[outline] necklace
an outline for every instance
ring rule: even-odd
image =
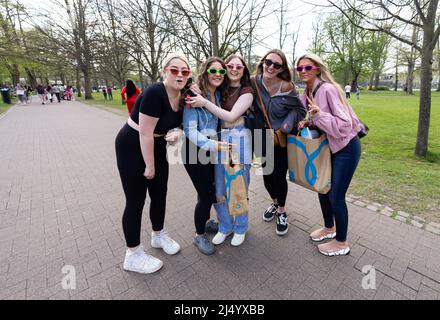
[[[231,94],[229,94],[229,97],[235,96],[240,89],[241,89],[241,85]]]

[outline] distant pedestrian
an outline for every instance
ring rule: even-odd
[[[67,101],[71,101],[72,97],[72,88],[69,84],[66,88],[65,93],[65,98]]]
[[[350,99],[351,97],[351,92],[352,88],[348,83],[345,87],[346,99]]]
[[[360,88],[358,85],[356,89],[356,95],[358,101],[360,98]]]
[[[102,91],[104,98],[104,100],[107,100],[107,87],[105,86],[102,87]]]
[[[52,87],[52,91],[55,96],[57,97],[58,103],[62,102],[61,101],[61,97],[60,94],[61,90],[59,85],[58,84],[54,84]]]
[[[131,113],[137,98],[138,97],[140,93],[140,89],[136,86],[132,80],[126,80],[126,85],[122,88],[121,93],[122,102],[126,104],[127,105],[129,116]]]
[[[107,92],[108,100],[113,100],[112,89],[112,87],[111,86],[107,86]]]
[[[26,104],[25,91],[25,89],[23,85],[19,83],[18,83],[15,88],[16,90],[16,94],[18,99],[21,104]]]
[[[45,90],[44,86],[40,83],[38,84],[37,85],[36,90],[39,98],[40,98],[41,101],[44,106],[45,104]]]

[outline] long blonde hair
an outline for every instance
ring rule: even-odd
[[[347,107],[349,107],[349,104],[345,96],[345,94],[341,87],[334,79],[330,72],[328,67],[320,57],[312,53],[308,53],[304,55],[297,59],[297,65],[298,67],[300,61],[304,59],[306,59],[310,60],[314,63],[317,68],[318,66],[320,72],[317,77],[323,81],[328,82],[335,86],[338,91],[339,96],[342,103]]]

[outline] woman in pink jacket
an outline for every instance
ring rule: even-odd
[[[346,99],[342,88],[336,83],[324,62],[317,56],[313,54],[307,54],[299,58],[296,69],[301,79],[306,85],[305,93],[301,98],[309,113],[309,119],[300,122],[299,129],[309,126],[314,126],[326,133],[332,155],[332,167],[331,190],[328,194],[319,194],[319,199],[324,219],[325,226],[311,233],[311,239],[317,243],[326,239],[334,239],[329,242],[318,245],[319,252],[328,256],[346,255],[351,251],[347,242],[348,212],[345,196],[359,161],[361,152],[361,147],[358,135],[360,130],[359,121]]]

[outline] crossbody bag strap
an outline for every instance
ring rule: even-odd
[[[326,81],[323,81],[319,83],[314,90],[312,94],[313,99],[314,98],[316,94],[319,89],[325,82]]]
[[[260,94],[260,92],[257,81],[256,82],[256,77],[252,79],[254,83],[257,93],[260,103],[266,122],[268,125],[271,130],[272,128],[272,126],[268,117],[268,116],[265,105]]]

